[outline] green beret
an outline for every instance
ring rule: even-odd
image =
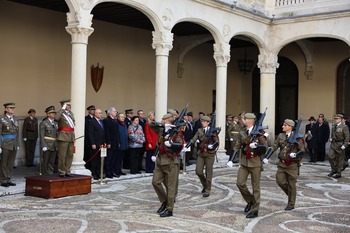
[[[295,122],[293,120],[289,119],[285,119],[284,123],[285,123],[290,126],[294,127],[295,126]]]
[[[249,119],[255,119],[256,118],[255,114],[251,113],[245,113],[244,116],[244,118]]]
[[[211,122],[211,118],[208,116],[202,116],[201,119],[203,121]]]
[[[167,112],[168,114],[177,115],[177,114],[176,110],[172,109],[168,109]]]

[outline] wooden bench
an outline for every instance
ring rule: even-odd
[[[85,194],[91,193],[91,176],[81,175],[74,174],[73,177],[59,177],[57,173],[52,175],[35,176],[25,177],[26,181],[25,194],[27,196],[31,196],[47,198],[53,198]]]

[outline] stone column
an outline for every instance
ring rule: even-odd
[[[173,48],[172,44],[173,40],[173,34],[169,31],[152,31],[153,39],[152,47],[156,50],[156,69],[155,92],[155,111],[156,115],[155,117],[157,121],[161,121],[162,116],[167,112],[168,85],[168,63],[169,51]]]
[[[219,135],[220,144],[217,155],[221,159],[227,160],[226,152],[224,148],[225,142],[226,108],[227,90],[227,64],[230,60],[230,45],[227,43],[223,44],[222,43],[218,44],[213,44],[214,50],[214,58],[216,62],[216,127],[221,127],[221,132]]]
[[[268,125],[268,130],[266,130],[269,134],[269,142],[272,143],[275,139],[275,111],[276,93],[275,95],[276,89],[276,70],[279,66],[277,61],[278,59],[277,55],[271,52],[262,52],[258,57],[258,64],[257,64],[260,69],[260,84],[261,82],[260,89],[260,112],[264,112],[264,111],[267,106],[267,114],[264,120],[263,125]]]
[[[72,39],[72,55],[71,78],[71,92],[72,112],[74,113],[76,126],[75,127],[75,134],[76,138],[75,147],[75,152],[71,169],[72,173],[89,175],[91,174],[89,170],[85,169],[84,164],[86,163],[83,161],[84,147],[84,134],[85,118],[86,86],[87,55],[87,50],[88,38],[91,34],[93,32],[93,28],[89,27],[83,27],[75,25],[73,26],[67,26],[66,31],[71,35]]]

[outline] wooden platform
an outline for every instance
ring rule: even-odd
[[[75,175],[72,177],[65,177],[63,178],[58,176],[58,174],[52,174],[54,175],[36,176],[25,177],[26,181],[25,194],[27,196],[31,196],[47,198],[53,198],[84,194],[91,193],[91,176],[73,174]]]

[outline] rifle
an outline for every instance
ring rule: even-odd
[[[292,135],[288,138],[288,142],[290,146],[288,153],[288,155],[286,158],[285,162],[288,167],[292,162],[292,160],[298,160],[298,162],[302,159],[303,151],[300,151],[296,152],[296,157],[294,158],[290,158],[289,155],[293,150],[293,149],[297,144],[299,147],[300,143],[298,142],[298,138],[302,138],[305,136],[302,134],[298,134],[302,121],[302,114],[299,119],[296,126],[292,132]],[[298,173],[299,175],[299,170],[300,164],[298,166]]]
[[[268,129],[268,126],[262,126],[262,124],[266,115],[267,108],[266,106],[264,113],[261,114],[259,120],[255,122],[254,126],[251,132],[250,133],[251,140],[250,140],[251,142],[255,141],[256,137],[259,135],[263,135],[262,130]]]

